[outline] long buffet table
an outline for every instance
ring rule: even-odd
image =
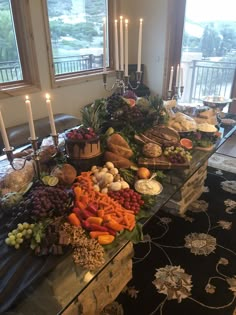
[[[114,275],[114,271],[111,267],[116,263],[120,263],[116,277],[116,283],[120,282],[125,285],[132,275],[130,263],[132,254],[132,247],[130,242],[124,239],[115,244],[106,251],[105,263],[100,269],[88,274],[88,270],[84,270],[75,265],[72,259],[70,250],[62,257],[49,256],[45,257],[37,257],[33,255],[31,251],[9,249],[4,242],[6,234],[5,223],[3,220],[0,225],[0,314],[29,315],[41,315],[80,314],[78,304],[78,298],[91,288],[96,288],[93,290],[104,290],[113,281]],[[155,207],[148,210],[150,215],[147,219],[141,222],[144,226],[157,211],[165,205],[202,166],[206,164],[208,159],[227,139],[236,129],[228,126],[226,129],[220,128],[222,136],[215,145],[213,150],[209,151],[194,150],[192,160],[189,169],[179,170],[169,170],[165,172],[166,177],[162,183],[163,187],[162,193],[158,195]],[[108,289],[107,294],[114,298],[114,297]],[[97,285],[101,278],[102,286]],[[87,304],[92,303],[88,299]],[[127,261],[125,255],[129,258]],[[125,263],[129,263],[128,267]]]

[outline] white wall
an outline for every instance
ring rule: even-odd
[[[121,0],[120,7],[121,14],[125,17],[129,19],[129,63],[137,63],[138,30],[139,26],[139,19],[143,17],[143,34],[142,57],[142,62],[145,66],[144,82],[150,89],[152,94],[162,94],[162,86],[164,71],[165,52],[167,25],[167,8],[168,0]]]
[[[145,82],[154,94],[162,94],[162,83],[164,64],[165,43],[166,29],[166,19],[167,5],[166,0],[120,0],[120,5],[118,0],[121,14],[125,16],[130,20],[129,33],[129,63],[137,63],[137,54],[138,36],[139,18],[143,17],[143,40],[142,61],[145,65]],[[29,96],[31,100],[34,119],[47,116],[45,101],[45,94],[47,91],[51,95],[54,114],[63,112],[77,116],[80,116],[80,109],[85,105],[92,102],[98,98],[106,97],[110,94],[104,90],[102,82],[102,76],[95,80],[65,87],[57,88],[51,90],[47,53],[47,49],[44,30],[44,24],[41,4],[41,0],[29,0],[32,17],[33,33],[36,45],[37,57],[39,67],[41,86],[41,91],[38,93],[34,93]],[[6,127],[17,125],[27,121],[24,103],[24,96],[3,99],[1,102],[4,119]],[[113,80],[112,78],[108,81],[108,85]],[[108,0],[112,2],[117,0]]]

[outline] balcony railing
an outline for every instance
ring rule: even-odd
[[[186,102],[200,102],[204,96],[213,95],[219,95],[230,99],[231,91],[234,75],[236,68],[236,63],[232,62],[220,62],[200,60],[192,60],[194,61],[184,63],[185,72],[186,76],[185,83],[185,89],[184,94],[181,101]]]
[[[54,70],[56,75],[69,73],[82,71],[102,68],[103,56],[104,55],[96,56],[92,54],[87,54],[89,55],[74,56],[62,57],[58,57],[54,58]],[[23,79],[21,67],[18,61],[10,61],[8,62],[0,62],[0,83],[5,83],[14,81],[18,81]]]

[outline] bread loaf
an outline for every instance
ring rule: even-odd
[[[119,134],[117,133],[113,133],[107,140],[107,144],[108,150],[120,156],[128,159],[128,158],[132,157],[133,153],[133,152],[130,147],[126,140]]]
[[[120,168],[128,168],[133,165],[135,164],[128,159],[114,153],[109,151],[106,151],[104,154],[104,159],[107,163],[108,161],[113,163],[115,167]]]

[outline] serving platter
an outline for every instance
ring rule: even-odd
[[[151,169],[155,169],[156,168],[165,170],[166,169],[187,169],[190,167],[190,163],[187,161],[184,163],[171,163],[165,156],[162,156],[154,158],[150,158],[140,157],[138,160],[138,165],[141,166],[147,167]]]

